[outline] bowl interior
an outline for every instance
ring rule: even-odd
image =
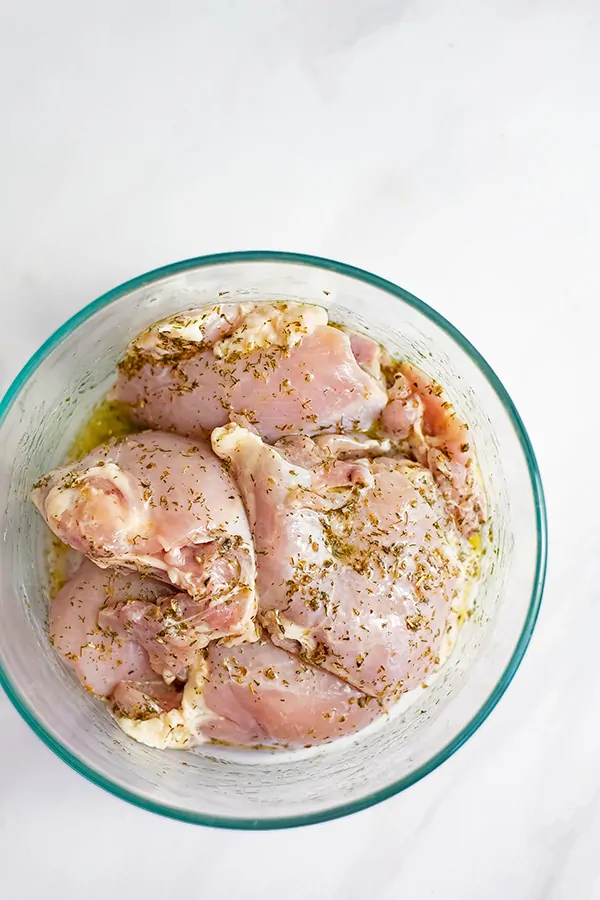
[[[0,438],[3,549],[0,603],[0,679],[16,706],[37,732],[65,760],[100,785],[151,810],[191,821],[235,827],[276,827],[326,819],[366,806],[406,787],[443,761],[474,731],[503,692],[519,662],[533,628],[543,581],[545,538],[541,489],[534,459],[525,432],[502,386],[473,348],[448,323],[411,295],[373,276],[333,263],[285,254],[234,254],[179,264],[131,282],[101,298],[60,329],[27,366],[3,402]],[[155,320],[177,311],[241,298],[304,300],[327,307],[331,320],[350,325],[379,339],[394,355],[408,359],[444,385],[459,413],[468,422],[489,498],[491,528],[484,528],[483,570],[475,613],[462,629],[452,657],[426,690],[409,693],[389,721],[326,747],[290,753],[245,752],[213,747],[190,752],[152,750],[127,739],[101,704],[83,691],[52,650],[47,635],[47,530],[28,499],[32,484],[42,473],[61,462],[76,433],[115,378],[115,364],[130,339]]]

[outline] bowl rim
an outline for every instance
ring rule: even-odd
[[[73,315],[42,344],[17,375],[0,402],[0,427],[24,387],[39,366],[63,340],[98,311],[134,290],[182,272],[216,265],[243,262],[259,262],[290,263],[342,274],[380,289],[405,303],[425,316],[454,340],[480,370],[497,395],[510,419],[526,459],[534,503],[537,537],[535,573],[530,601],[524,624],[510,659],[492,692],[458,734],[428,760],[408,775],[360,799],[317,812],[277,818],[237,818],[197,813],[149,800],[113,782],[84,763],[61,743],[38,719],[10,680],[0,661],[0,685],[17,711],[38,737],[64,762],[91,782],[119,798],[145,810],[184,822],[238,830],[266,830],[294,827],[332,820],[365,809],[399,793],[428,775],[454,754],[477,730],[495,707],[515,675],[530,641],[538,615],[544,586],[547,560],[547,517],[541,476],[531,442],[518,411],[499,378],[478,351],[462,333],[438,312],[415,296],[392,282],[360,268],[326,258],[295,252],[264,250],[250,250],[217,253],[183,260],[157,268],[128,280],[97,298]]]

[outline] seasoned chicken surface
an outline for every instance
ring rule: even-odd
[[[225,305],[183,314],[154,325],[134,341],[120,365],[115,398],[131,405],[133,417],[142,425],[202,436],[234,419],[250,425],[268,441],[274,441],[286,432],[314,434],[329,430],[366,431],[374,424],[387,402],[386,390],[378,381],[360,367],[352,351],[350,337],[339,329],[328,325],[326,310],[306,304],[249,304]]]
[[[213,638],[232,635],[254,636],[253,618],[256,611],[254,553],[246,515],[236,484],[207,443],[161,432],[146,432],[111,441],[97,448],[79,462],[54,470],[38,482],[32,498],[53,531],[63,542],[85,554],[99,566],[121,566],[156,576],[186,593],[186,600],[180,600],[174,616],[192,621],[198,647]]]
[[[112,398],[126,405],[134,425],[154,429],[108,440],[74,463],[54,469],[37,483],[31,497],[57,538],[87,558],[51,602],[50,631],[54,647],[90,693],[105,700],[122,730],[150,747],[183,749],[209,742],[270,749],[310,747],[352,734],[391,712],[400,695],[426,683],[445,658],[468,611],[468,592],[479,570],[474,538],[485,518],[485,500],[470,433],[440,387],[411,365],[395,362],[373,338],[330,323],[325,310],[309,303],[225,303],[180,314],[154,324],[132,342],[120,364]]]
[[[451,604],[465,588],[471,548],[458,533],[430,472],[413,462],[391,457],[344,459],[305,437],[284,442],[282,447],[267,446],[257,435],[235,424],[214,430],[212,440],[214,451],[228,463],[242,493],[248,513],[257,558],[259,605],[259,618],[277,644],[334,673],[366,693],[390,703],[404,691],[421,683],[434,667]]]
[[[381,429],[383,434],[396,439],[408,439],[410,448],[416,460],[431,471],[447,504],[452,511],[459,529],[467,538],[475,535],[486,518],[485,499],[467,424],[459,418],[444,393],[442,387],[429,379],[413,366],[402,364],[397,369],[393,384],[389,391],[389,401],[381,416]]]
[[[311,746],[355,732],[375,719],[382,711],[378,703],[326,671],[311,666],[266,640],[257,643],[228,648],[212,643],[207,652],[207,679],[203,691],[204,704],[216,717],[202,728],[203,737],[248,746],[257,745],[293,747]]]
[[[132,572],[103,569],[86,560],[52,601],[50,611],[50,636],[55,648],[76,674],[85,688],[99,697],[109,697],[118,690],[122,698],[135,694],[158,713],[171,703],[177,707],[180,697],[176,689],[168,687],[160,676],[152,669],[148,654],[142,646],[128,637],[120,637],[100,625],[99,618],[105,604],[136,598],[151,605],[174,593],[168,586],[156,580]]]
[[[324,743],[356,732],[383,714],[380,704],[329,673],[309,665],[266,640],[230,648],[214,642],[199,655],[185,687],[178,707],[164,710],[161,714],[145,718],[128,713],[122,706],[115,709],[118,721],[125,732],[144,743],[159,748],[185,749],[210,741],[246,747],[279,748],[291,749]]]

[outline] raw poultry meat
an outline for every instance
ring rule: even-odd
[[[195,651],[185,689],[178,680],[169,686],[150,664],[153,655],[162,645],[146,635],[145,649],[137,641],[137,635],[117,636],[111,628],[114,607],[123,604],[144,605],[145,614],[174,597],[173,589],[156,579],[131,572],[100,568],[87,559],[54,599],[51,608],[51,639],[56,649],[77,674],[84,687],[97,696],[111,698],[112,708],[120,722],[139,738],[161,743],[167,722],[176,727],[169,746],[188,745],[209,740],[245,745],[307,746],[351,733],[371,722],[383,712],[378,703],[332,675],[308,665],[266,640],[230,647],[213,641],[205,651]]]
[[[252,747],[273,747],[284,748],[307,747],[353,733],[375,720],[382,712],[380,704],[329,673],[313,667],[264,639],[230,648],[214,641],[200,654],[184,690],[180,707],[166,712],[155,719],[136,721],[136,717],[126,715],[123,709],[116,710],[119,723],[128,734],[152,746],[182,748],[209,741]]]
[[[163,679],[152,670],[148,655],[140,645],[129,639],[123,639],[99,626],[99,614],[104,604],[135,597],[152,604],[173,593],[172,589],[160,582],[134,573],[103,569],[86,560],[52,601],[50,612],[50,636],[55,648],[75,672],[84,687],[96,696],[107,697],[117,692],[125,708],[139,716],[141,705],[153,711],[153,715],[180,703],[180,691],[166,685]]]
[[[387,353],[382,358],[382,347],[378,342],[366,335],[355,332],[345,326],[343,330],[349,335],[352,351],[355,358],[362,369],[369,374],[377,381],[381,383],[385,386],[385,379],[382,370],[382,365],[387,358]]]
[[[429,379],[413,366],[403,363],[396,367],[393,383],[389,390],[389,401],[381,416],[381,433],[396,440],[408,439],[410,449],[416,460],[431,471],[447,504],[452,510],[459,529],[467,538],[476,534],[486,517],[484,495],[467,424],[459,418],[440,385]]]
[[[206,737],[235,744],[248,745],[309,746],[327,741],[356,731],[373,721],[382,711],[377,701],[366,696],[328,672],[312,667],[266,640],[253,644],[248,643],[232,648],[211,644],[207,652],[208,672],[203,694],[205,704],[215,715],[214,720],[205,724],[201,732]]]
[[[170,593],[160,603],[132,594],[127,597],[110,599],[100,611],[99,622],[101,628],[124,639],[131,639],[143,646],[148,653],[153,670],[162,675],[165,680],[170,682],[176,677],[185,680],[188,667],[193,663],[199,649],[206,645],[206,631],[203,606],[186,593]]]
[[[245,303],[226,305],[189,312],[155,324],[133,341],[119,367],[119,376],[114,392],[115,399],[131,405],[131,416],[142,425],[202,436],[233,419],[252,427],[270,442],[289,432],[316,434],[327,430],[366,431],[374,424],[388,400],[384,386],[359,365],[352,351],[351,338],[340,329],[327,324],[327,312],[320,307],[298,303],[261,304]]]
[[[172,601],[172,618],[179,621],[181,635],[173,635],[172,648],[180,641],[197,649],[213,638],[230,635],[255,637],[253,618],[256,610],[254,553],[246,515],[235,483],[208,444],[161,432],[148,432],[114,440],[100,446],[77,463],[54,470],[39,481],[33,493],[34,502],[55,534],[65,543],[84,553],[98,565],[126,567],[157,576],[187,594]],[[119,609],[113,617],[113,625],[119,617],[124,625],[131,608]],[[144,615],[138,608],[134,614],[144,620]],[[155,627],[146,617],[146,628]]]
[[[34,488],[33,501],[59,539],[88,557],[51,603],[51,640],[88,691],[105,699],[125,733],[150,746],[185,748],[209,741],[248,747],[291,748],[312,746],[354,733],[387,712],[404,692],[427,682],[445,653],[466,609],[467,590],[477,573],[477,556],[469,541],[485,517],[484,499],[469,433],[438,385],[410,365],[396,363],[371,337],[328,324],[326,310],[304,303],[250,303],[219,305],[181,314],[152,325],[133,342],[121,363],[113,397],[127,404],[135,423],[162,429],[110,440],[75,463],[49,472]]]
[[[228,463],[242,493],[248,513],[257,555],[259,618],[277,644],[330,671],[370,695],[391,703],[405,690],[421,684],[434,667],[451,604],[465,588],[471,548],[457,532],[430,472],[417,463],[397,458],[344,458],[339,447],[324,447],[306,437],[284,439],[279,448],[267,445],[256,435],[234,423],[213,431],[212,442],[215,452]],[[345,447],[346,453],[355,457],[357,447]]]
[[[136,680],[124,680],[119,683],[114,690],[111,699],[111,706],[114,712],[118,711],[120,715],[125,715],[136,721],[147,721],[179,708],[183,695],[183,685],[179,683],[168,684],[149,666]]]

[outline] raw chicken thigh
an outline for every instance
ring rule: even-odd
[[[211,644],[207,652],[208,672],[202,696],[206,707],[215,714],[214,720],[205,724],[201,732],[205,737],[242,745],[263,745],[306,746],[324,742],[356,731],[373,721],[382,711],[377,701],[364,695],[328,672],[312,667],[266,640],[253,644],[245,644],[232,648]]]
[[[361,368],[372,376],[376,380],[385,386],[385,379],[382,370],[382,366],[387,360],[387,354],[382,355],[382,348],[380,344],[373,339],[363,334],[357,333],[348,328],[344,328],[350,339],[353,354]]]
[[[115,398],[130,405],[133,418],[142,425],[201,436],[233,419],[251,426],[268,441],[275,441],[285,432],[316,434],[327,430],[368,431],[387,403],[387,394],[381,383],[357,363],[348,334],[327,324],[327,312],[318,306],[296,303],[260,304],[246,303],[225,305],[186,313],[153,325],[133,342],[119,368],[119,376],[114,393]]]
[[[188,667],[193,663],[199,649],[206,645],[206,627],[203,606],[186,594],[170,592],[160,603],[133,594],[125,598],[115,598],[107,602],[99,613],[99,624],[101,628],[124,639],[134,640],[147,651],[153,669],[169,682],[178,677],[185,679]]]
[[[170,627],[172,648],[182,644],[198,649],[215,637],[236,636],[255,637],[253,618],[256,610],[254,554],[247,519],[237,487],[208,444],[165,433],[148,432],[114,440],[97,448],[77,463],[55,470],[40,480],[33,493],[34,502],[55,534],[65,543],[84,553],[101,567],[120,566],[155,575],[187,593],[161,605],[161,616],[155,621],[145,612],[142,600],[137,606],[117,605],[111,612],[111,628],[126,634],[128,618],[136,623],[137,633]],[[190,661],[186,658],[178,659],[184,667]],[[164,659],[168,667],[178,661]]]
[[[127,733],[150,746],[184,748],[208,741],[251,747],[290,748],[311,746],[353,733],[375,720],[382,712],[380,704],[329,673],[310,666],[266,640],[230,647],[214,642],[200,654],[185,687],[180,707],[152,719],[140,720],[117,709],[118,722]]]
[[[234,423],[214,431],[212,441],[215,452],[228,463],[246,503],[257,557],[259,618],[277,644],[334,673],[366,693],[390,703],[404,691],[421,684],[434,667],[451,604],[465,588],[470,547],[458,533],[429,471],[411,461],[386,457],[350,459],[361,449],[376,453],[378,442],[331,435],[312,442],[308,437],[288,438],[278,448],[266,445],[258,436]]]
[[[484,496],[467,425],[456,414],[451,403],[446,399],[442,387],[408,364],[401,364],[396,369],[393,384],[389,391],[389,402],[381,417],[382,433],[396,439],[408,439],[410,448],[417,461],[431,470],[446,502],[452,510],[459,529],[467,538],[476,534],[486,517]]]
[[[139,716],[142,705],[154,715],[180,704],[181,692],[166,685],[163,679],[151,669],[148,654],[140,645],[127,638],[123,639],[99,626],[99,614],[104,604],[134,597],[152,604],[174,591],[159,581],[130,572],[102,569],[86,560],[53,600],[50,612],[50,634],[53,645],[75,672],[85,688],[97,696],[108,697],[116,693],[128,711]]]

